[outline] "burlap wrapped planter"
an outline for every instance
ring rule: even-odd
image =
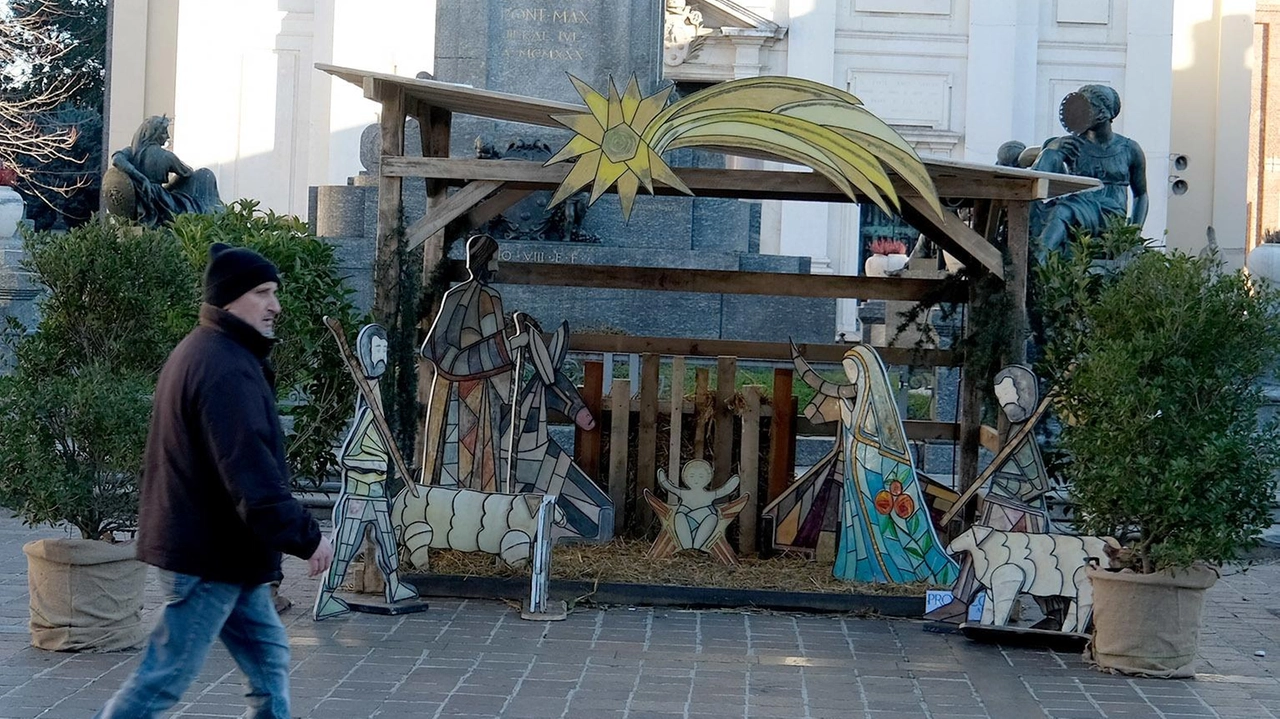
[[[1141,574],[1130,571],[1115,572],[1089,568],[1088,573],[1093,589],[1093,633],[1088,657],[1102,669],[1143,676],[1163,678],[1194,677],[1204,592],[1217,581],[1219,574],[1211,567],[1199,565],[1188,569],[1169,570],[1152,574]]]
[[[147,566],[136,560],[132,543],[120,544],[80,539],[45,539],[28,543],[22,548],[28,559],[28,580],[30,596],[30,630],[33,646],[52,651],[115,651],[138,646],[147,636],[141,618]]]

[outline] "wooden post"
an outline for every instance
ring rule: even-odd
[[[715,407],[715,432],[713,449],[714,455],[714,471],[713,486],[721,487],[732,473],[733,465],[733,446],[734,414],[732,405],[736,392],[736,357],[722,356],[717,359],[717,383]]]
[[[415,348],[423,340],[434,322],[444,288],[433,289],[431,280],[445,256],[445,233],[441,231],[426,239],[422,249],[423,255],[421,270],[422,303],[426,309],[416,322]],[[443,109],[418,105],[416,109],[424,157],[448,157],[451,131],[451,113]],[[428,408],[435,374],[421,357],[417,357],[417,399],[419,411],[425,414]],[[447,197],[447,186],[444,182],[427,178],[426,183],[426,215],[430,214]],[[423,457],[426,438],[426,416],[418,416],[415,429],[415,457]],[[411,310],[416,311],[417,302]]]
[[[977,478],[981,430],[981,392],[980,381],[974,368],[967,362],[963,365],[959,393],[959,425],[958,458],[956,489],[962,493]],[[976,291],[976,283],[971,281],[969,302],[966,309],[966,331],[972,333],[971,319],[977,306],[982,300]],[[971,522],[973,511],[971,507],[965,509],[964,522],[966,526]]]
[[[696,367],[695,372],[695,394],[693,418],[695,426],[693,452],[692,459],[705,459],[706,439],[706,424],[704,420],[706,410],[709,406],[711,401],[709,390],[709,369],[705,367]]]
[[[762,387],[758,385],[747,385],[743,389],[745,407],[742,417],[741,444],[739,467],[740,493],[751,496],[739,516],[739,551],[744,554],[757,554],[757,524],[760,506],[759,487],[759,445]]]
[[[380,174],[379,183],[375,264],[374,311],[375,319],[391,332],[396,326],[395,322],[400,294],[401,247],[400,243],[403,220],[402,178]],[[403,90],[393,86],[377,85],[376,92],[381,104],[380,129],[381,157],[403,155],[403,137],[406,117]]]
[[[684,356],[672,357],[671,374],[670,427],[669,443],[668,476],[671,481],[678,483],[682,466],[681,461],[683,406],[684,385],[686,364]]]
[[[653,518],[652,507],[642,499],[642,491],[647,489],[652,493],[656,488],[657,419],[659,398],[659,377],[660,355],[646,353],[641,357],[638,429],[636,505],[638,509],[642,525],[647,528]]]
[[[411,327],[404,324],[406,299],[402,280],[404,267],[402,178],[385,174],[386,163],[380,163],[377,223],[374,269],[374,319],[388,331],[388,368],[381,382],[386,417],[395,440],[403,452],[412,451],[417,423],[415,388],[417,364],[414,355],[415,338]],[[381,103],[380,128],[380,151],[383,158],[402,157],[406,112],[404,91],[392,85],[375,82],[371,88],[373,97]]]
[[[586,407],[596,421],[595,427],[591,430],[584,430],[579,427],[575,428],[575,461],[588,477],[598,482],[600,478],[600,471],[603,417],[602,408],[603,366],[599,361],[588,361],[584,363],[584,380],[582,394]]]
[[[1027,309],[1029,273],[1029,242],[1030,202],[1009,202],[1007,212],[1008,224],[1007,231],[1009,258],[1010,264],[1006,271],[1006,288],[1012,299],[1015,326],[1019,331],[1015,345],[1007,350],[1007,363],[1026,363],[1026,348],[1025,333],[1029,331]]]
[[[631,397],[629,380],[615,379],[612,384],[610,395],[611,417],[610,435],[611,439],[608,485],[608,493],[614,504],[614,536],[620,535],[625,523],[625,515],[628,463],[628,441]]]
[[[788,368],[776,368],[774,372],[772,417],[770,429],[770,448],[767,504],[777,498],[791,483],[794,473],[794,464],[791,453],[792,441],[791,436],[794,432],[795,402],[792,395],[793,379],[793,370]]]

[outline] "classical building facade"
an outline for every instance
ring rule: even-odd
[[[1255,56],[1266,58],[1277,4],[1246,0],[648,0],[666,5],[664,76],[679,83],[707,83],[762,74],[797,75],[849,89],[925,154],[981,163],[993,162],[999,144],[1012,139],[1034,146],[1062,132],[1056,111],[1063,95],[1086,83],[1105,83],[1118,90],[1124,104],[1114,128],[1140,143],[1147,156],[1150,204],[1144,235],[1180,249],[1199,250],[1211,226],[1226,259],[1238,266],[1257,232],[1280,224],[1269,190],[1272,177],[1265,153],[1280,122],[1266,123],[1268,75],[1254,72]],[[144,115],[164,113],[174,116],[174,147],[184,161],[214,169],[225,197],[254,197],[276,211],[305,215],[308,186],[343,183],[359,171],[359,133],[376,119],[376,107],[353,88],[313,69],[319,61],[405,75],[434,70],[436,2],[422,0],[114,0],[108,145],[121,148]],[[761,251],[813,257],[813,272],[857,273],[868,216],[856,206],[804,207],[775,203],[761,208]],[[520,6],[584,7],[600,0],[529,0]],[[855,331],[857,314],[851,306],[842,313],[841,328]]]

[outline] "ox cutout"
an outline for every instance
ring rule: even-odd
[[[348,349],[340,323],[330,318],[325,319],[358,386],[355,418],[338,454],[343,486],[333,508],[334,542],[334,559],[320,587],[313,610],[313,618],[318,620],[346,613],[352,609],[393,613],[425,610],[426,604],[378,609],[362,603],[352,603],[335,596],[368,528],[372,528],[373,541],[377,551],[376,562],[385,580],[385,600],[389,606],[418,598],[417,590],[400,580],[398,552],[388,508],[388,499],[385,488],[389,465],[394,457],[403,475],[408,476],[394,443],[389,441],[390,434],[382,411],[378,382],[387,365],[387,339],[385,330],[377,324],[365,325],[357,336],[355,357]]]
[[[968,590],[971,596],[957,597],[969,603],[980,589],[985,595],[981,621],[983,626],[1007,626],[1015,601],[1023,592],[1039,599],[1061,597],[1069,601],[1058,632],[1083,633],[1088,627],[1092,611],[1092,587],[1084,569],[1091,557],[1101,560],[1108,554],[1107,548],[1118,549],[1119,545],[1114,538],[1039,533],[1005,532],[976,525],[953,540],[946,550],[954,555],[963,554],[973,570],[973,584]]]
[[[732,476],[720,488],[710,489],[713,476],[712,466],[704,460],[692,460],[683,466],[681,477],[686,488],[679,487],[668,480],[665,470],[657,470],[658,483],[675,503],[665,504],[645,488],[644,496],[660,520],[661,526],[659,535],[648,555],[652,559],[668,558],[677,551],[694,550],[709,553],[723,564],[737,565],[737,557],[725,537],[726,529],[742,510],[750,497],[745,494],[736,500],[717,506],[714,502],[733,493],[739,487],[739,476]]]
[[[913,466],[904,431],[883,362],[870,346],[854,345],[846,354],[842,364],[849,383],[827,381],[811,368],[792,345],[793,361],[800,376],[817,393],[804,411],[813,423],[841,422],[833,449],[765,509],[763,515],[774,519],[773,542],[776,548],[796,550],[813,555],[826,536],[836,545],[834,576],[846,580],[900,583],[922,581],[948,585],[956,579],[960,569],[941,548]]]
[[[486,235],[475,235],[466,243],[469,278],[444,294],[440,310],[420,350],[433,372],[423,453],[422,483],[492,492],[533,492],[556,495],[565,520],[552,530],[556,538],[607,541],[612,537],[613,508],[609,499],[547,432],[547,410],[559,411],[585,430],[594,427],[594,421],[575,385],[560,371],[568,346],[568,327],[564,323],[546,345],[535,322],[518,312],[509,324],[503,314],[501,295],[490,285],[498,271],[498,243]],[[526,365],[532,367],[531,377],[523,383]]]
[[[445,549],[492,554],[518,569],[531,560],[535,539],[538,535],[538,512],[543,496],[535,494],[506,494],[437,486],[405,487],[393,500],[391,518],[412,564],[422,570],[429,569],[429,549]],[[551,524],[564,524],[564,514],[556,507]]]

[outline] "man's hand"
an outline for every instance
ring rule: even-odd
[[[313,553],[308,559],[309,569],[309,577],[313,578],[322,574],[328,570],[332,562],[334,555],[334,551],[327,537],[322,536],[319,544]]]

